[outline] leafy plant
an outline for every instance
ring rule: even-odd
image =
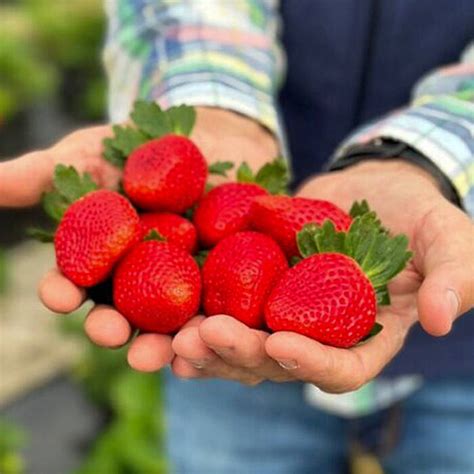
[[[32,24],[20,9],[3,5],[0,9],[1,26],[0,31],[0,124],[12,117],[26,106],[40,99],[52,94],[57,84],[58,78],[57,72],[51,64],[47,62],[34,38],[34,28]]]
[[[25,471],[25,467],[24,462],[20,453],[20,449],[24,446],[26,439],[24,432],[15,425],[0,418],[0,473],[5,474],[23,474]]]

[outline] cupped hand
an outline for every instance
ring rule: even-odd
[[[30,206],[39,203],[42,193],[50,188],[55,166],[60,163],[74,166],[79,172],[88,172],[101,187],[115,188],[120,178],[120,171],[101,158],[103,138],[112,135],[111,126],[105,125],[76,131],[48,149],[32,152],[16,159],[0,163],[0,207],[17,207]],[[192,137],[210,163],[220,160],[233,162],[237,164],[245,160],[255,169],[274,158],[277,152],[276,140],[254,121],[228,111],[200,107],[197,111],[197,120]],[[99,305],[92,308],[85,321],[85,331],[92,341],[103,347],[116,348],[126,344],[132,337],[132,329],[124,317],[112,307]],[[58,269],[54,268],[43,277],[39,287],[39,295],[45,306],[57,313],[67,314],[79,308],[86,299],[86,292],[64,277]],[[128,353],[128,359],[131,366],[140,371],[155,371],[170,363],[174,356],[171,346],[172,337],[155,334],[140,334],[131,341]],[[202,318],[195,318],[187,323],[186,328],[191,328],[200,322]]]
[[[177,375],[188,378],[219,377],[253,385],[264,380],[283,381],[298,380],[311,383],[328,392],[339,393],[355,390],[374,378],[400,350],[411,327],[418,321],[428,333],[437,336],[449,333],[454,320],[474,305],[474,225],[467,216],[443,197],[431,176],[415,166],[399,161],[362,163],[346,170],[310,179],[299,191],[302,196],[331,200],[348,210],[354,200],[366,199],[377,212],[385,225],[395,233],[407,233],[415,256],[409,265],[390,285],[392,305],[380,309],[376,319],[384,326],[383,331],[366,342],[350,349],[342,349],[326,346],[298,334],[287,332],[271,334],[251,329],[228,316],[214,316],[203,321],[199,326],[184,329],[173,340],[173,349],[177,355],[173,363],[173,370]]]

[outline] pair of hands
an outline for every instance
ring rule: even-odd
[[[392,305],[380,310],[378,317],[385,330],[364,344],[350,349],[333,348],[294,333],[282,332],[273,334],[251,329],[229,316],[195,317],[173,337],[155,334],[140,334],[129,343],[128,358],[130,365],[137,370],[153,372],[171,363],[173,373],[182,378],[204,378],[215,377],[233,380],[252,385],[267,380],[282,382],[296,380],[311,383],[326,391],[336,393],[355,390],[376,376],[402,347],[411,326],[419,321],[427,332],[436,336],[448,334],[455,319],[474,305],[474,226],[468,217],[444,198],[429,174],[414,166],[400,161],[369,161],[341,171],[315,177],[307,181],[298,192],[303,196],[330,200],[347,210],[354,200],[366,199],[377,212],[386,226],[396,233],[407,233],[415,256],[408,268],[397,277],[391,285]],[[88,171],[101,186],[112,187],[118,183],[120,173],[101,158],[102,139],[112,133],[108,125],[75,132],[47,150],[34,152],[14,160],[0,164],[0,207],[18,207],[36,204],[45,190],[50,186],[54,168],[57,163],[71,164],[81,172]],[[210,162],[224,159],[238,163],[245,160],[255,169],[276,155],[277,146],[271,135],[251,120],[226,111],[200,108],[193,138]],[[85,331],[92,341],[104,347],[115,348],[128,343],[132,335],[132,329],[126,320],[112,307],[95,306],[85,320]],[[85,291],[75,286],[54,268],[41,281],[39,289],[40,298],[48,308],[57,313],[68,313],[77,309],[85,300]]]

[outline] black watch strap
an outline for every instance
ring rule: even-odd
[[[337,171],[367,160],[394,159],[404,160],[418,166],[431,174],[438,182],[442,193],[448,200],[460,207],[461,204],[459,196],[449,179],[440,171],[438,167],[434,164],[422,154],[405,143],[391,139],[377,138],[365,144],[355,144],[348,148],[345,153],[329,164],[328,171]]]

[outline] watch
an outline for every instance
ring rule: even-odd
[[[329,164],[327,171],[334,171],[341,170],[367,160],[394,159],[403,160],[418,166],[428,172],[435,178],[439,185],[441,191],[445,198],[461,208],[461,202],[458,194],[451,182],[439,169],[438,167],[422,154],[410,146],[403,142],[392,139],[384,138],[377,138],[363,144],[355,144],[347,148],[345,152]]]

